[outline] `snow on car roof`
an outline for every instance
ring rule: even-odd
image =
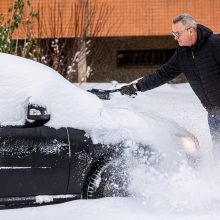
[[[51,121],[46,125],[58,128],[59,127],[75,126],[76,127],[86,127],[90,126],[89,123],[94,123],[97,118],[98,118],[103,107],[102,101],[93,95],[80,89],[69,82],[54,70],[42,64],[26,59],[20,57],[2,53],[0,53],[0,102],[1,106],[0,117],[0,124],[5,124],[16,125],[23,124],[25,119],[24,116],[25,106],[29,102],[45,106],[50,114],[51,112]]]

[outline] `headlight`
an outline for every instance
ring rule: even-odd
[[[192,137],[188,136],[186,137],[181,137],[181,141],[183,145],[184,151],[189,154],[195,154],[198,150],[198,141],[193,139]]]

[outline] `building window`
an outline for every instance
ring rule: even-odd
[[[121,50],[117,51],[117,64],[119,67],[132,66],[137,66],[156,65],[161,65],[168,61],[170,57],[174,54],[175,50],[176,49],[166,49],[158,50],[154,49],[156,50]]]

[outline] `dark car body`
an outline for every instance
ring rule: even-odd
[[[114,148],[92,143],[91,139],[85,136],[85,131],[71,128],[64,128],[56,129],[45,126],[30,128],[0,128],[0,203],[5,204],[13,202],[13,199],[15,203],[35,201],[37,195],[64,195],[59,197],[62,199],[81,198],[84,184],[93,166],[104,161],[108,161],[113,154]]]

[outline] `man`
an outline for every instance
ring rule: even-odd
[[[152,74],[145,76],[134,84],[121,87],[121,93],[127,95],[136,95],[138,90],[143,92],[149,90],[164,84],[165,83],[179,75],[180,73],[184,73],[191,87],[200,100],[202,104],[208,112],[208,121],[213,141],[214,146],[216,146],[216,142],[220,142],[220,36],[214,34],[211,30],[204,26],[196,23],[194,19],[189,14],[181,14],[173,19],[172,24],[172,34],[179,45],[174,54],[167,63],[162,66]],[[220,146],[216,150],[220,152]]]

